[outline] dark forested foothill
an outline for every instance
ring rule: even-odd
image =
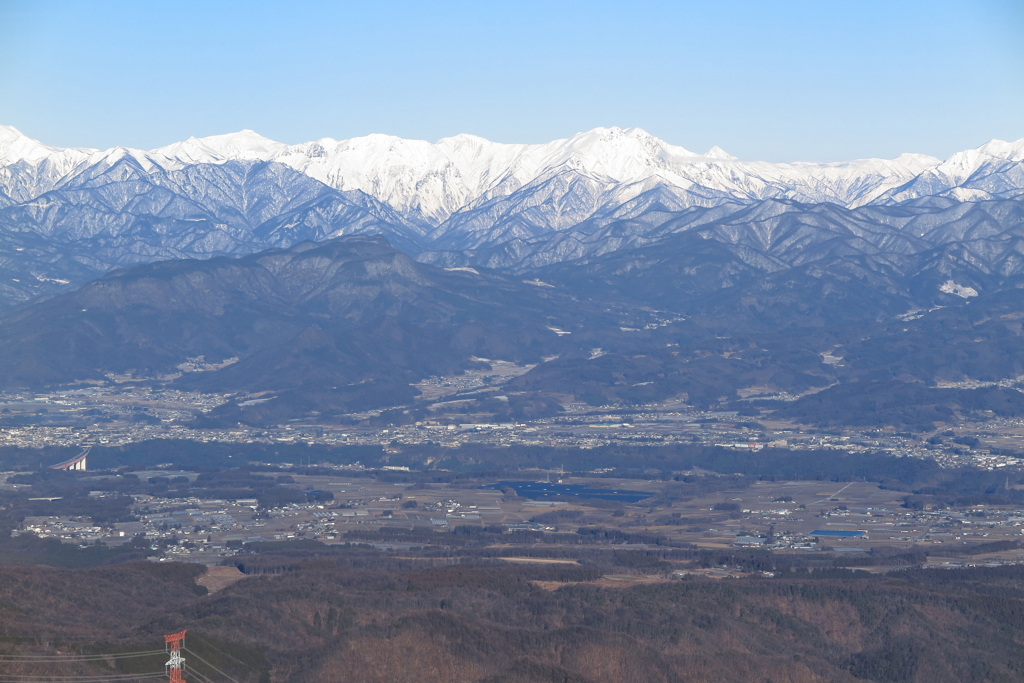
[[[404,424],[424,416],[413,384],[431,376],[455,376],[479,365],[478,356],[535,366],[506,383],[503,395],[467,395],[460,407],[437,406],[438,416],[464,409],[494,421],[527,420],[561,413],[566,397],[590,405],[638,406],[680,397],[699,410],[729,405],[748,414],[769,411],[811,423],[919,427],[980,411],[1020,415],[1021,403],[1001,388],[940,392],[938,382],[996,382],[1024,375],[1024,337],[1017,316],[1024,294],[1019,275],[996,276],[958,258],[948,263],[900,259],[877,267],[847,256],[785,266],[754,243],[740,249],[713,230],[667,234],[656,244],[520,272],[442,267],[417,262],[379,237],[355,235],[234,258],[161,262],[115,271],[79,289],[29,305],[0,318],[0,389],[36,390],[123,372],[167,388],[229,395],[227,402],[184,421],[195,427],[271,426],[292,419]],[[831,387],[786,406],[740,398],[752,386],[796,396]],[[937,269],[962,269],[976,296],[956,296]],[[183,360],[196,357],[237,360],[203,372],[177,372]],[[6,427],[55,421],[41,409],[0,418]],[[350,417],[371,407],[385,410],[373,419]],[[154,421],[142,412],[131,417],[135,424]]]
[[[534,363],[565,345],[548,328],[554,315],[565,325],[578,325],[581,317],[565,293],[550,292],[495,273],[456,272],[417,263],[376,236],[351,236],[318,244],[308,242],[239,259],[215,258],[205,261],[169,261],[116,271],[78,290],[6,317],[0,325],[0,388],[37,387],[103,377],[103,372],[172,373],[188,356],[240,359],[215,372],[183,374],[174,386],[185,391],[274,391],[273,399],[244,406],[232,401],[199,418],[203,426],[233,426],[241,420],[251,424],[273,424],[314,411],[332,415],[408,402],[418,393],[408,385],[428,376],[460,373],[474,355]]]
[[[898,381],[882,382],[858,382],[836,385],[786,404],[781,404],[773,414],[778,417],[795,418],[806,424],[863,426],[882,425],[927,432],[938,422],[948,422],[954,419],[955,411],[964,413],[987,412],[1002,417],[1019,417],[1024,415],[1024,392],[996,387],[973,389],[946,389],[930,388],[923,384]]]
[[[17,674],[41,676],[142,672],[163,661],[119,660],[118,668],[75,660],[75,654],[145,651],[160,646],[162,634],[188,628],[187,645],[204,662],[240,683],[381,681],[632,681],[875,681],[887,683],[952,683],[1019,680],[1024,670],[1024,648],[1016,637],[1024,626],[1021,567],[902,571],[898,576],[874,576],[848,569],[787,571],[777,577],[734,580],[672,579],[628,587],[605,585],[599,565],[507,563],[481,560],[453,564],[450,559],[412,561],[352,551],[347,555],[309,559],[265,556],[263,571],[254,566],[246,578],[213,595],[201,596],[191,589],[203,568],[170,564],[130,564],[82,570],[0,568],[0,621],[7,653],[65,652],[64,664],[22,664]],[[658,562],[636,557],[627,571],[657,571]]]

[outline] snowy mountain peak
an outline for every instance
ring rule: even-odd
[[[995,160],[999,162],[1006,161],[1017,162],[1024,161],[1024,139],[1012,143],[999,140],[993,140],[980,147],[955,153],[947,159],[927,171],[927,176],[949,185],[949,189],[958,187],[969,180],[979,169]]]
[[[0,126],[0,163],[7,164],[22,160],[33,162],[39,158],[45,157],[49,153],[49,149],[24,135],[14,127],[8,126]]]
[[[919,172],[939,164],[941,160],[935,157],[929,155],[912,153],[903,153],[896,157],[893,162],[900,164],[908,168],[916,169]]]
[[[501,143],[492,143],[484,138],[473,134],[464,133],[440,139],[435,144],[439,146],[447,142],[454,145],[467,144],[482,145],[499,144]]]
[[[599,127],[588,131],[578,133],[567,141],[570,146],[579,150],[605,147],[630,148],[636,145],[649,149],[661,148],[670,149],[677,154],[683,153],[687,156],[696,156],[682,148],[670,145],[642,129],[634,127],[624,129],[617,127]]]
[[[380,134],[340,140],[326,138],[289,146],[248,130],[181,141],[149,152],[120,146],[105,151],[44,146],[12,127],[0,127],[0,223],[1,237],[21,240],[26,229],[75,255],[73,263],[95,263],[107,268],[160,258],[209,257],[358,233],[383,234],[399,248],[456,267],[520,262],[541,265],[640,246],[666,233],[719,223],[731,244],[738,234],[724,219],[764,225],[748,231],[752,250],[769,249],[769,244],[788,242],[794,255],[804,250],[803,235],[820,221],[854,225],[860,242],[873,235],[902,255],[922,238],[933,233],[930,212],[951,205],[949,216],[966,216],[955,235],[987,234],[988,207],[962,207],[955,202],[994,201],[996,211],[1013,216],[1024,193],[1024,143],[995,140],[941,160],[918,154],[830,163],[775,163],[738,160],[716,146],[703,155],[669,144],[639,128],[598,128],[542,144],[504,144],[465,133],[430,142]],[[797,239],[771,237],[794,215],[806,216],[791,226]],[[964,212],[983,215],[984,229],[977,230]],[[890,216],[892,228],[876,232],[878,216]],[[917,215],[912,234],[900,227]],[[921,197],[940,197],[942,201],[912,202]],[[893,212],[885,205],[904,204]]]
[[[992,157],[1015,161],[1019,161],[1024,160],[1024,138],[1012,142],[994,139],[979,147],[978,151]]]
[[[152,154],[161,156],[187,163],[216,163],[232,159],[245,160],[266,160],[285,150],[288,146],[260,135],[251,130],[247,129],[238,132],[201,138],[191,137],[184,141],[153,150]]]
[[[52,157],[59,156],[70,158],[84,158],[97,150],[89,149],[77,149],[73,148],[65,149],[47,146],[25,135],[13,126],[0,125],[0,167],[12,164],[22,160],[31,164],[35,164]]]
[[[736,160],[737,158],[729,154],[716,145],[709,150],[704,156],[708,158],[727,160]]]
[[[601,127],[542,144],[504,144],[466,133],[444,138],[434,143],[381,134],[338,140],[329,138],[293,145],[276,142],[251,130],[184,140],[149,152],[120,148],[105,151],[49,148],[10,127],[0,126],[0,170],[22,160],[35,168],[34,175],[12,171],[0,176],[0,192],[23,202],[93,168],[116,168],[119,173],[173,172],[191,165],[222,164],[239,159],[277,162],[341,192],[359,191],[387,205],[420,231],[446,230],[453,215],[493,210],[513,221],[518,211],[535,212],[555,205],[558,225],[569,225],[593,215],[600,207],[621,204],[655,190],[673,198],[669,203],[680,208],[779,198],[811,203],[827,202],[852,207],[873,203],[893,203],[931,194],[976,200],[995,196],[989,185],[975,187],[979,169],[990,167],[1002,174],[1007,165],[1024,161],[1024,142],[991,141],[976,149],[960,152],[943,161],[922,154],[904,154],[894,159],[868,159],[831,163],[777,163],[740,161],[717,146],[702,155],[668,143],[639,128]],[[996,192],[1013,193],[1023,183],[1007,173]]]
[[[16,141],[22,138],[28,138],[13,126],[0,125],[0,144],[8,144],[14,141]]]

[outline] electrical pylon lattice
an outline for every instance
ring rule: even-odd
[[[182,672],[185,661],[181,654],[181,650],[186,631],[164,636],[167,650],[169,654],[169,660],[166,664],[169,678],[169,683],[185,683]]]

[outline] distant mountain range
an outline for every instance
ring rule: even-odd
[[[1021,266],[1019,243],[1024,192],[1024,140],[1013,143],[994,141],[943,160],[908,153],[892,160],[779,164],[739,161],[717,148],[700,155],[666,143],[638,129],[601,128],[542,145],[507,145],[464,134],[432,144],[380,135],[285,146],[249,131],[181,142],[147,152],[123,148],[103,151],[46,147],[7,126],[0,131],[0,302],[12,306],[36,296],[70,289],[117,267],[160,260],[238,255],[352,234],[381,234],[400,250],[422,261],[450,267],[484,266],[518,272],[570,261],[588,262],[615,252],[643,248],[688,232],[717,242],[749,267],[768,274],[823,260],[864,256],[908,274],[930,269],[959,286],[974,287],[1016,274]]]
[[[993,142],[943,161],[921,156],[831,164],[773,164],[737,161],[717,148],[702,156],[666,144],[638,130],[600,129],[544,145],[502,145],[465,135],[431,144],[381,136],[287,146],[247,132],[180,143],[154,151],[50,149],[7,128],[0,129],[0,298],[0,390],[121,378],[231,395],[232,399],[198,421],[211,425],[268,424],[394,408],[399,422],[427,414],[411,383],[500,359],[538,365],[500,388],[459,398],[460,409],[491,422],[555,414],[567,399],[594,404],[641,405],[675,396],[707,408],[726,407],[751,415],[774,409],[825,424],[867,419],[846,414],[854,406],[901,405],[888,424],[924,426],[958,410],[1024,414],[1015,393],[955,394],[923,389],[966,380],[997,382],[1024,375],[1024,143]],[[797,397],[819,388],[821,394],[781,407],[749,397]]]

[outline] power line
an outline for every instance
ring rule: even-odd
[[[153,656],[165,654],[165,650],[153,650],[150,651],[103,655],[104,654],[82,655],[75,653],[70,653],[63,655],[0,655],[0,662],[10,661],[15,662],[41,662],[52,661],[56,662],[83,661],[92,661],[112,659],[124,659]]]
[[[41,664],[87,662],[94,662],[124,659],[134,659],[167,654],[167,650],[149,650],[143,651],[108,654],[81,654],[77,653],[40,655],[0,655],[0,664]],[[115,673],[103,675],[51,676],[9,674],[0,676],[0,683],[127,683],[131,681],[162,678],[167,675],[166,671],[131,674]],[[205,665],[232,683],[240,682],[202,657],[193,650],[178,646],[181,652],[187,652],[189,656]],[[254,673],[262,675],[261,671],[235,656],[224,652],[203,639],[205,646],[224,656],[234,660]],[[216,683],[213,679],[197,670],[194,666],[185,665],[179,656],[180,666],[203,683]],[[182,640],[185,632],[176,635]]]
[[[100,683],[114,681],[129,681],[142,679],[161,678],[166,677],[166,672],[160,672],[99,676],[31,676],[9,675],[0,679],[0,683]]]
[[[101,642],[104,637],[95,635],[55,635],[51,633],[42,633],[37,635],[27,636],[0,634],[5,642],[12,642],[16,641],[25,642],[37,642],[43,640],[62,643],[81,642]]]
[[[184,664],[183,667],[185,671],[201,678],[205,680],[209,681],[211,680],[208,676],[204,674],[194,667],[188,664]]]
[[[201,662],[205,664],[215,671],[234,683],[239,683],[237,680],[219,669],[201,657],[192,650],[185,647],[185,651],[190,655]]]
[[[63,679],[96,679],[109,680],[133,678],[138,676],[165,675],[165,672],[144,672],[140,673],[115,673],[102,675],[97,674],[62,676],[57,676],[54,678]],[[7,678],[38,678],[39,676],[32,674],[0,674],[0,676]]]
[[[194,668],[186,664],[184,667],[185,672],[190,676],[197,677],[201,679],[207,683],[216,683]]]
[[[229,657],[248,669],[254,673],[263,676],[264,671],[256,668],[234,655],[223,651],[213,645],[208,638],[195,633],[193,633],[193,640],[197,639],[202,640],[205,647],[211,649],[224,656]]]
[[[133,678],[141,676],[146,677],[150,676],[165,675],[165,672],[120,673],[105,675],[93,674],[87,675],[53,676],[45,675],[41,677],[49,678],[74,680],[85,679],[96,679],[109,680]],[[3,674],[2,677],[7,678],[38,678],[41,676],[29,674],[24,675],[18,674]]]
[[[113,680],[128,679],[140,677],[162,676],[166,673],[162,671],[158,672],[125,673],[104,675],[95,674],[89,675],[53,676],[45,675],[41,676],[29,674],[24,675],[18,674],[3,674],[2,678],[44,678],[58,680],[83,680],[88,679]]]

